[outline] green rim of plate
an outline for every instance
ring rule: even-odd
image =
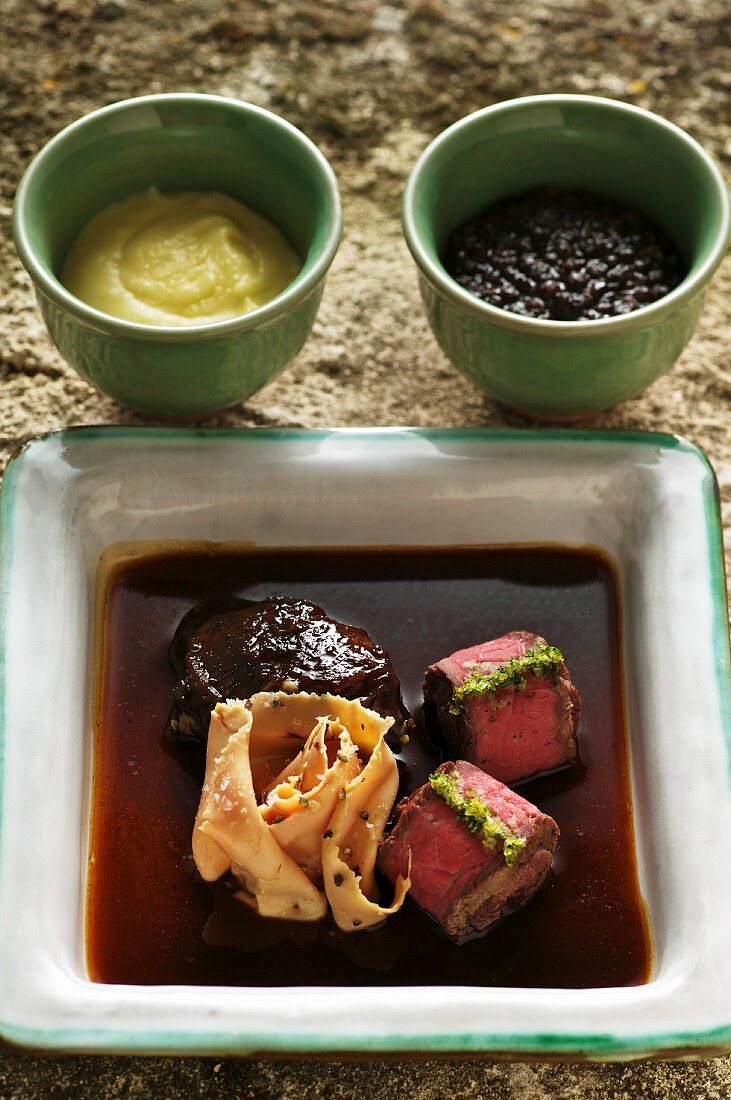
[[[25,1048],[66,1051],[76,1050],[153,1054],[177,1053],[186,1050],[198,1054],[264,1055],[363,1054],[437,1054],[564,1055],[575,1059],[604,1060],[678,1055],[711,1056],[731,1050],[731,1023],[705,1031],[650,1033],[619,1038],[611,1034],[569,1034],[541,1032],[518,1035],[481,1031],[353,1037],[290,1032],[262,1034],[228,1030],[199,1033],[192,1030],[152,1033],[108,1027],[24,1028],[8,1023],[0,1006],[0,1035],[6,1043]],[[18,477],[28,450],[52,439],[94,442],[102,439],[217,440],[271,440],[325,439],[332,436],[389,439],[416,437],[433,442],[449,440],[518,443],[592,443],[642,445],[683,452],[701,464],[711,597],[714,611],[713,642],[718,699],[724,730],[730,788],[731,784],[731,652],[729,646],[726,579],[718,485],[708,456],[697,446],[682,436],[663,433],[569,430],[373,428],[320,430],[263,428],[245,429],[206,429],[99,427],[80,427],[47,433],[28,442],[9,462],[0,494],[0,826],[1,833],[4,777],[7,612],[12,560],[13,510]]]

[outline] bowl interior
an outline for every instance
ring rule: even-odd
[[[46,276],[56,281],[68,251],[79,231],[94,215],[109,204],[153,187],[161,191],[218,190],[242,201],[274,223],[288,237],[304,264],[295,284],[304,278],[326,249],[338,217],[335,180],[324,159],[304,135],[276,116],[247,104],[212,97],[170,96],[131,101],[88,117],[67,129],[46,147],[28,171],[17,216],[28,247]]]
[[[440,265],[450,231],[489,204],[543,185],[591,192],[629,204],[655,220],[673,239],[692,274],[701,267],[717,244],[723,216],[723,197],[717,176],[699,146],[680,131],[643,112],[603,100],[540,98],[514,101],[499,110],[479,112],[447,131],[431,148],[415,169],[408,203],[418,241],[432,262]]]

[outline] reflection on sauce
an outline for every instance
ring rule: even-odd
[[[620,674],[617,598],[612,570],[600,555],[547,548],[516,549],[274,550],[207,554],[189,551],[122,564],[112,573],[105,601],[104,646],[96,742],[87,923],[87,955],[90,977],[101,982],[249,985],[371,985],[444,984],[582,987],[640,984],[649,978],[651,951],[645,910],[638,888]],[[350,937],[329,924],[293,930],[242,912],[224,882],[211,890],[198,879],[191,855],[191,834],[205,764],[201,748],[175,745],[162,737],[175,678],[167,652],[179,618],[196,604],[242,596],[257,599],[274,592],[318,601],[334,617],[363,626],[390,653],[409,707],[418,715],[424,667],[458,648],[518,628],[539,632],[561,648],[584,701],[579,737],[582,767],[522,785],[520,792],[557,820],[562,830],[552,878],[532,902],[485,937],[459,947],[447,942],[411,902],[380,929]],[[417,734],[400,754],[403,793],[422,783],[437,759],[419,715]]]
[[[61,281],[75,296],[100,311],[125,320],[152,325],[175,326],[210,323],[242,315],[270,301],[290,284],[301,267],[300,261],[282,233],[266,219],[233,198],[220,193],[182,192],[162,194],[153,189],[110,205],[88,223],[76,239],[63,268]]]

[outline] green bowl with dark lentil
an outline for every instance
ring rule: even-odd
[[[576,420],[639,395],[672,366],[693,332],[701,309],[704,291],[729,246],[730,221],[727,189],[713,160],[690,136],[671,123],[638,107],[597,97],[556,94],[522,98],[487,107],[453,124],[430,144],[414,166],[405,190],[403,216],[406,240],[419,269],[420,286],[430,325],[445,354],[472,382],[498,400],[533,417]]]

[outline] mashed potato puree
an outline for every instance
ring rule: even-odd
[[[62,271],[61,280],[70,292],[96,309],[122,319],[151,325],[180,326],[215,322],[245,314],[271,300],[290,284],[300,269],[300,260],[281,232],[275,226],[237,200],[218,192],[189,192],[161,193],[153,189],[107,206],[85,226],[73,244]]]

